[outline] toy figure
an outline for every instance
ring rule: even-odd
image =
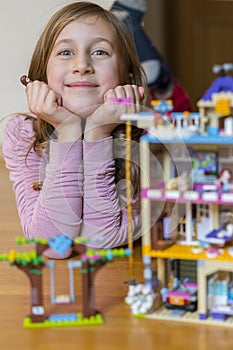
[[[231,183],[232,175],[232,171],[230,169],[224,168],[220,173],[217,180],[216,179],[216,183],[220,189],[221,189],[225,192],[228,192],[232,190],[233,188],[233,184]]]
[[[191,189],[191,181],[189,177],[187,172],[185,171],[183,171],[181,175],[175,178],[168,180],[166,187],[169,190],[178,190],[182,193],[183,193]]]

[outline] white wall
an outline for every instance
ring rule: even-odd
[[[62,0],[9,0],[1,2],[0,9],[0,70],[1,82],[0,96],[0,119],[9,114],[17,112],[22,112],[27,111],[26,99],[24,89],[19,80],[20,76],[27,72],[34,47],[39,36],[48,20],[54,12],[64,5],[73,2],[72,0],[68,1]],[[107,8],[112,5],[113,0],[96,0],[95,2]],[[0,144],[2,139],[2,131],[4,123],[0,123]]]

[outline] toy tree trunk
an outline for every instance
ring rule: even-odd
[[[27,275],[30,281],[31,287],[31,314],[29,315],[31,319],[31,321],[36,323],[39,322],[44,322],[46,318],[45,312],[44,311],[43,300],[42,279],[42,269],[45,265],[41,264],[37,266],[29,265],[25,266],[19,265],[16,266]]]
[[[82,269],[82,273],[83,303],[83,314],[84,318],[88,318],[97,314],[99,312],[95,309],[94,290],[94,282],[95,276],[99,269],[105,265],[105,262],[99,262],[97,266],[95,266],[89,263],[89,261],[83,261]]]

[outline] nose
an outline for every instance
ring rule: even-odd
[[[91,63],[91,58],[88,54],[84,53],[78,53],[75,57],[73,68],[74,73],[85,74],[94,72],[93,71],[93,67]]]

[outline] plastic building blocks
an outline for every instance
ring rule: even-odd
[[[228,63],[221,65],[215,65],[213,68],[214,73],[220,73],[220,76],[213,82],[209,88],[198,102],[197,105],[198,106],[201,118],[201,133],[208,133],[211,135],[215,136],[219,134],[228,135],[233,135],[233,119],[232,115],[233,103],[233,77],[227,72],[233,71],[233,64]]]
[[[87,250],[88,239],[80,238],[73,241],[67,236],[54,237],[50,240],[17,238],[17,244],[35,244],[35,251],[19,254],[14,248],[8,254],[0,254],[0,261],[8,261],[10,265],[16,266],[28,276],[32,289],[30,315],[25,318],[24,327],[29,328],[103,324],[102,315],[94,308],[94,283],[96,274],[102,266],[118,257],[129,257],[130,271],[129,291],[125,300],[135,316],[232,327],[233,323],[233,186],[232,178],[233,168],[233,90],[231,90],[231,79],[221,79],[224,84],[230,83],[230,91],[226,90],[216,91],[219,86],[219,81],[210,89],[198,103],[199,113],[172,113],[171,101],[152,101],[152,110],[148,112],[130,113],[130,101],[126,99],[119,99],[112,102],[126,104],[126,113],[122,117],[127,127],[126,172],[127,182],[130,183],[130,173],[129,164],[131,153],[130,145],[131,129],[131,121],[148,131],[140,138],[141,187],[142,247],[144,270],[144,283],[135,283],[131,272],[133,262],[131,253],[133,246],[131,227],[131,206],[128,204],[128,240],[130,244],[128,249],[99,250]],[[82,313],[48,314],[44,307],[43,299],[42,276],[44,267],[50,268],[50,277],[51,303],[59,306],[60,303],[75,303],[74,269],[80,269],[82,276]],[[44,262],[43,252],[49,247],[62,254],[71,247],[80,256],[78,260],[68,261],[70,295],[56,295],[54,274],[55,261]],[[184,272],[184,266],[188,267],[190,262],[196,273],[192,276]],[[220,68],[225,75],[233,67],[228,65]],[[153,145],[154,158],[152,167],[150,146]],[[127,197],[130,204],[131,193],[128,188]],[[156,258],[156,272],[151,266]],[[195,279],[187,282],[186,277]]]
[[[147,297],[146,277],[144,283],[131,287],[126,298],[134,314],[141,317],[226,326],[233,326],[233,304],[232,300],[233,270],[233,189],[232,182],[233,160],[233,142],[229,127],[233,114],[233,92],[232,77],[221,80],[225,83],[230,82],[229,90],[216,91],[217,83],[211,91],[211,99],[203,99],[198,102],[199,112],[192,115],[187,113],[169,114],[161,127],[155,126],[155,121],[158,111],[152,111],[150,115],[141,113],[128,117],[136,121],[137,125],[144,125],[147,132],[140,138],[140,164],[142,169],[141,176],[142,235],[142,252],[144,257],[152,260],[156,259],[157,287],[150,296],[150,304]],[[194,280],[190,281],[190,291],[183,281],[179,283],[180,290],[170,282],[184,273],[181,266],[189,266],[190,262],[195,272]],[[151,145],[157,160],[151,166]],[[151,275],[152,264],[148,265],[149,259],[145,265],[145,276],[149,270]],[[171,269],[170,261],[175,261],[176,269]],[[184,172],[188,181],[182,181]],[[127,121],[127,115],[123,115],[123,119]],[[157,102],[157,106],[166,104]],[[230,100],[221,102],[222,98]],[[228,77],[224,70],[224,78]],[[191,277],[186,273],[185,278]],[[151,305],[152,298],[155,304]],[[232,64],[228,70],[233,68]]]
[[[31,291],[31,306],[30,314],[24,319],[24,327],[29,328],[42,328],[47,327],[89,325],[102,324],[103,320],[101,314],[94,308],[94,284],[96,273],[108,262],[112,261],[114,258],[129,257],[131,253],[129,249],[125,249],[121,248],[117,249],[99,250],[88,250],[84,244],[90,242],[84,238],[79,238],[72,242],[67,236],[54,236],[51,240],[39,239],[33,239],[29,240],[23,237],[19,237],[15,240],[17,244],[35,244],[35,250],[30,252],[20,253],[13,249],[8,253],[0,254],[0,261],[8,261],[10,265],[14,265],[26,274],[30,281]],[[73,272],[75,268],[79,268],[82,275],[82,304],[83,310],[82,314],[50,314],[45,309],[43,301],[43,290],[42,281],[43,271],[45,267],[50,267],[51,297],[52,304],[69,303],[75,303],[74,284]],[[79,259],[68,261],[68,265],[70,277],[70,296],[55,296],[55,281],[54,276],[55,262],[51,261],[45,262],[43,256],[43,252],[49,247],[62,254],[71,246],[78,255]]]
[[[197,309],[197,295],[198,287],[197,283],[191,283],[187,281],[181,282],[177,281],[174,285],[172,289],[168,290],[170,289],[163,290],[162,294],[164,299],[165,305],[166,308],[171,309],[180,309],[193,312]]]

